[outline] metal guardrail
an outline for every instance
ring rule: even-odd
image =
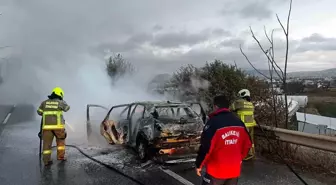
[[[275,128],[267,126],[261,126],[262,129],[266,132],[270,139],[277,140],[290,143],[308,147],[322,150],[336,153],[336,137],[334,137],[322,135],[303,133],[303,132],[284,129],[279,128]],[[267,137],[263,134],[257,134],[261,132],[260,127],[256,127],[256,136],[263,137]]]

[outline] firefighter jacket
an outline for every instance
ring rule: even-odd
[[[236,113],[239,118],[244,122],[247,127],[251,127],[256,126],[256,123],[254,117],[254,104],[244,99],[239,99],[232,103],[233,104],[229,107],[231,111]]]
[[[201,143],[196,160],[196,167],[199,168],[205,167],[208,174],[216,178],[221,179],[235,178],[240,176],[242,160],[245,158],[248,152],[252,145],[251,143],[251,139],[245,126],[243,122],[235,115],[227,109],[220,109],[209,115],[209,119],[204,128],[201,138]]]
[[[54,99],[49,99],[42,102],[37,111],[38,115],[42,116],[42,129],[45,130],[49,130],[64,129],[65,127],[65,121],[63,115],[63,111],[66,112],[70,109],[70,107],[64,100]]]

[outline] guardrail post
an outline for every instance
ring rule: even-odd
[[[319,135],[327,135],[327,127],[329,126],[325,125],[317,125],[317,127],[319,131]]]

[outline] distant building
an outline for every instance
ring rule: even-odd
[[[303,84],[306,85],[314,85],[316,83],[314,81],[310,80],[304,80]]]

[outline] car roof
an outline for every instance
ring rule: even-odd
[[[169,101],[138,101],[136,102],[132,102],[138,104],[143,104],[157,106],[189,106],[189,104],[180,102],[173,101],[175,102]]]

